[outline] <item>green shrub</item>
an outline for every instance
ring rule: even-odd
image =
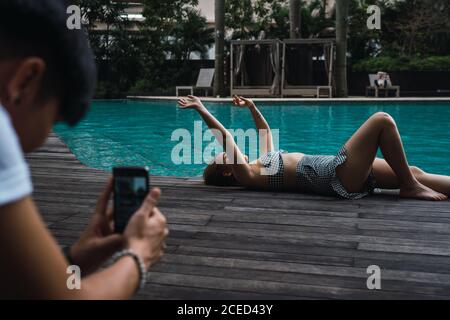
[[[142,80],[138,80],[135,85],[131,87],[128,93],[131,95],[138,95],[147,94],[153,90],[154,90],[154,84],[148,80],[144,79],[140,79]]]
[[[376,72],[381,70],[386,71],[450,71],[450,56],[411,57],[404,56],[400,57],[378,57],[361,60],[354,64],[352,70],[358,72]]]
[[[108,99],[123,98],[123,95],[117,87],[117,86],[110,82],[106,81],[99,81],[97,85],[97,90],[95,96],[96,99]]]

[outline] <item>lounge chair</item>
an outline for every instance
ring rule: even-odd
[[[212,81],[213,83],[215,69],[200,69],[199,75],[198,77],[196,86],[177,86],[176,89],[176,96],[179,96],[179,91],[182,90],[190,90],[192,96],[193,94],[194,96],[194,90],[198,89],[202,89],[205,90],[205,96],[208,96],[208,93],[209,89],[212,89]]]
[[[383,88],[378,87],[374,84],[377,79],[377,74],[369,74],[369,83],[370,85],[366,87],[366,97],[368,96],[370,91],[374,89],[374,95],[375,97],[379,97],[379,93],[380,91],[384,91],[386,98],[388,95],[389,91],[394,91],[395,89],[395,96],[398,97],[400,96],[400,86],[393,86],[391,80],[387,80],[387,86]]]

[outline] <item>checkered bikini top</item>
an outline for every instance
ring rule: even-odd
[[[260,158],[260,161],[264,167],[261,172],[261,175],[267,175],[268,179],[269,187],[276,190],[283,188],[284,172],[284,167],[283,160],[281,155],[287,152],[283,150],[277,151],[271,151],[266,154]]]

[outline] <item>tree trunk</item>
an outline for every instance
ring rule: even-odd
[[[348,97],[347,76],[347,34],[348,30],[347,21],[348,16],[349,0],[336,0],[336,85],[337,91],[336,93],[338,97]]]
[[[300,0],[290,0],[290,38],[293,39],[297,39],[301,37],[300,28]]]
[[[215,66],[214,89],[214,96],[218,96],[222,97],[225,95],[224,84],[224,50],[225,22],[225,0],[215,0]]]
[[[326,4],[328,4],[328,0],[323,0],[322,4],[323,6],[322,18],[324,18],[324,20],[327,16],[327,9],[328,5]]]

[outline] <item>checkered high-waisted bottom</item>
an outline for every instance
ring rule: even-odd
[[[296,171],[298,187],[300,192],[312,192],[321,195],[336,196],[348,199],[360,199],[372,193],[376,185],[373,173],[370,174],[363,189],[361,192],[353,193],[348,192],[342,184],[336,174],[336,168],[345,162],[347,157],[347,151],[345,147],[343,147],[336,156],[306,155],[301,159],[297,165]]]

